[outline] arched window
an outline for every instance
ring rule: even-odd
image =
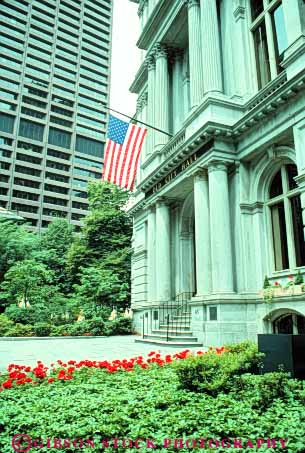
[[[300,195],[297,185],[293,178],[297,175],[297,167],[291,163],[287,165],[283,165],[273,179],[270,186],[268,204],[270,211],[274,257],[274,270],[277,271],[287,269],[291,269],[305,265],[305,248]]]

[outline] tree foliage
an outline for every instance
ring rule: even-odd
[[[1,286],[4,291],[1,296],[10,302],[31,301],[31,298],[34,297],[43,290],[44,286],[52,283],[54,275],[52,271],[48,269],[45,265],[39,263],[32,259],[30,259],[15,263],[6,273]]]
[[[29,300],[31,304],[46,305],[50,308],[48,318],[44,315],[42,321],[48,321],[50,316],[55,316],[54,310],[62,314],[68,312],[70,305],[81,310],[94,305],[101,307],[126,307],[130,301],[130,281],[132,220],[124,208],[128,200],[128,192],[109,183],[97,182],[89,185],[89,213],[79,234],[74,234],[73,227],[64,219],[55,219],[41,235],[30,232],[25,228],[9,222],[0,223],[0,301],[4,306],[24,300]],[[13,317],[19,313],[11,314]]]

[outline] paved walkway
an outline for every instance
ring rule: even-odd
[[[0,371],[4,371],[9,363],[13,363],[33,366],[39,359],[47,365],[59,359],[66,361],[71,359],[79,361],[83,359],[96,360],[130,358],[134,356],[141,355],[145,356],[148,352],[159,350],[162,355],[168,353],[173,354],[186,348],[164,347],[133,342],[137,336],[131,336],[117,336],[98,338],[87,338],[81,337],[73,339],[66,338],[62,339],[20,339],[16,340],[0,338]],[[187,348],[196,351],[205,349],[203,348]]]

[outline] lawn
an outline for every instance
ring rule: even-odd
[[[268,448],[267,439],[288,439],[288,452],[299,453],[305,450],[305,383],[290,379],[283,373],[256,375],[250,373],[257,358],[252,349],[250,354],[235,351],[212,351],[201,356],[165,361],[155,360],[146,367],[136,363],[99,368],[91,364],[72,366],[71,379],[63,379],[69,372],[70,365],[57,364],[51,373],[54,381],[49,376],[35,377],[39,384],[26,383],[5,389],[0,394],[0,453],[12,452],[12,437],[17,434],[27,434],[33,439],[43,439],[44,447],[29,451],[60,452],[59,445],[54,449],[54,438],[69,439],[90,439],[96,446],[88,446],[85,451],[126,452],[129,440],[145,439],[138,444],[141,452],[205,451],[230,452],[237,451],[281,452],[279,440],[276,448]],[[211,448],[200,439],[231,439],[216,448],[214,443]],[[236,437],[243,446],[249,445],[242,449],[233,448],[233,441]],[[68,448],[68,439],[61,450],[67,452],[76,451],[73,446]],[[0,376],[0,383],[6,381],[8,376]],[[191,449],[194,438],[198,443]],[[147,438],[152,442],[145,447]],[[105,439],[110,439],[108,448]],[[189,438],[188,449],[185,443]],[[259,448],[256,442],[260,438]],[[119,439],[115,445],[114,438]]]

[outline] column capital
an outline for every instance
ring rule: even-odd
[[[226,172],[228,171],[228,167],[229,163],[224,161],[211,161],[208,165],[208,173],[210,173],[214,171],[221,171]]]
[[[189,8],[196,6],[198,6],[199,8],[200,0],[183,0],[183,1],[187,6]]]
[[[153,54],[150,54],[146,56],[145,60],[145,64],[148,70],[148,71],[156,69],[155,68],[155,59]]]
[[[197,168],[192,175],[194,178],[200,180],[200,179],[204,180],[208,180],[208,170],[205,168]]]
[[[145,205],[145,209],[147,209],[147,212],[150,213],[155,212],[156,206],[156,201],[152,201],[150,202],[146,202]]]
[[[156,207],[160,207],[164,206],[168,207],[176,200],[173,198],[169,198],[164,196],[160,196],[155,200],[156,206]]]
[[[153,49],[154,53],[155,59],[162,58],[167,58],[168,56],[168,47],[166,44],[159,42],[160,43],[156,43]]]

